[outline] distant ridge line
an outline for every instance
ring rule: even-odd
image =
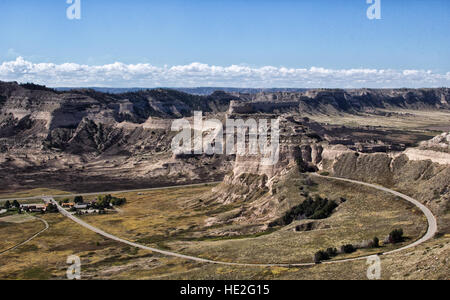
[[[94,90],[98,92],[114,94],[120,94],[132,92],[136,92],[148,90],[163,89],[169,89],[178,91],[194,95],[210,95],[215,92],[220,91],[230,93],[234,93],[255,94],[263,92],[269,93],[280,92],[304,92],[311,89],[301,88],[244,88],[222,87],[207,87],[185,88],[162,87],[154,88],[140,88],[136,87],[126,88],[119,88],[97,87],[76,87],[72,88],[66,87],[56,87],[55,90],[60,91],[66,91],[84,89],[90,89]]]

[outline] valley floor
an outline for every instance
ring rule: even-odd
[[[211,229],[204,226],[205,220],[224,209],[208,210],[190,210],[187,204],[212,188],[207,186],[117,194],[128,199],[127,204],[116,214],[82,217],[89,223],[120,237],[159,248],[202,257],[227,261],[270,263],[275,262],[311,262],[315,251],[329,247],[337,247],[342,244],[357,242],[377,236],[381,239],[393,229],[399,227],[404,229],[409,243],[424,234],[427,225],[423,215],[410,205],[392,196],[363,187],[317,178],[317,193],[330,197],[347,197],[347,202],[330,218],[321,221],[324,229],[307,232],[293,232],[296,223],[276,231],[261,235],[234,237],[212,237]],[[331,265],[325,264],[300,268],[219,266],[188,261],[134,248],[99,236],[58,214],[48,214],[41,217],[49,223],[50,228],[37,238],[13,251],[0,256],[0,279],[64,279],[67,267],[66,260],[69,255],[79,255],[82,262],[82,275],[84,279],[366,279],[367,266],[365,260]],[[449,237],[443,235],[416,248],[388,256],[382,256],[382,279],[448,279]],[[34,234],[37,227],[42,225],[31,219],[22,223],[12,223],[0,218],[0,240],[9,242],[2,244],[2,249],[19,242],[25,237]],[[356,256],[370,253],[365,250],[356,252]]]

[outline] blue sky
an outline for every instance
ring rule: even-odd
[[[322,68],[335,71],[352,69],[371,70],[395,70],[404,75],[403,70],[429,71],[442,76],[412,83],[409,78],[398,78],[394,76],[387,81],[367,82],[365,76],[358,85],[358,75],[351,73],[352,86],[403,85],[449,85],[450,55],[450,0],[381,0],[382,20],[369,20],[365,14],[369,4],[364,0],[222,0],[130,0],[126,1],[106,0],[81,0],[82,20],[67,20],[66,15],[66,0],[1,0],[0,5],[0,63],[17,62],[18,57],[22,58],[20,67],[0,73],[0,79],[14,79],[14,71],[19,81],[30,79],[52,85],[65,83],[59,72],[53,77],[36,74],[36,64],[49,63],[59,65],[66,63],[93,66],[102,66],[120,62],[127,68],[131,65],[146,64],[156,68],[166,76],[155,77],[140,72],[135,85],[193,85],[238,84],[242,82],[238,77],[229,81],[223,72],[231,71],[227,67],[235,65],[248,67],[252,72],[266,66],[277,68],[300,69]],[[254,84],[255,78],[250,76],[248,84],[257,85],[279,84],[290,87],[295,84],[340,86],[347,81],[323,80],[296,77],[290,82],[285,72],[285,80],[263,80],[272,73],[264,72]],[[224,67],[218,71],[208,69],[208,78],[199,76],[194,82],[190,72],[176,79],[163,72],[170,66],[191,66],[192,63]],[[111,84],[125,86],[134,85],[133,80],[116,78],[112,80],[87,81],[83,84],[104,85]],[[35,76],[19,74],[25,64],[34,70]],[[96,76],[109,76],[104,72],[97,72]],[[334,76],[344,76],[341,72]]]

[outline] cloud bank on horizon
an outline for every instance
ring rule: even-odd
[[[412,88],[425,87],[450,87],[450,72],[441,74],[426,70],[365,69],[329,69],[317,67],[305,68],[292,68],[268,66],[260,67],[251,67],[242,65],[218,66],[196,63],[184,65],[158,67],[147,64],[125,64],[117,62],[112,64],[96,66],[84,65],[73,63],[56,64],[50,63],[32,63],[19,56],[15,61],[3,62],[0,66],[0,80],[5,81],[31,82],[54,87],[129,87],[178,87],[221,86],[255,88],[270,88],[274,87],[293,88],[389,88],[408,87]]]

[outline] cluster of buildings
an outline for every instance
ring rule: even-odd
[[[66,203],[62,203],[61,206],[65,209],[73,209],[73,208],[77,210],[81,210],[88,209],[92,207],[94,203],[77,203],[70,202]]]
[[[78,214],[91,214],[98,213],[101,211],[97,208],[95,199],[94,201],[87,203],[81,203],[69,202],[61,203],[60,206],[68,211],[72,212],[76,212]]]
[[[20,205],[20,209],[27,212],[36,213],[45,213],[47,210],[50,204],[50,203],[40,203],[36,204],[22,204]]]
[[[49,206],[53,204],[49,203],[37,203],[35,204],[21,204],[20,207],[21,210],[24,211],[31,213],[45,213],[49,211]],[[61,205],[64,209],[68,210],[72,210],[88,212],[94,205],[96,203],[77,203],[70,202],[66,203],[61,203]]]

